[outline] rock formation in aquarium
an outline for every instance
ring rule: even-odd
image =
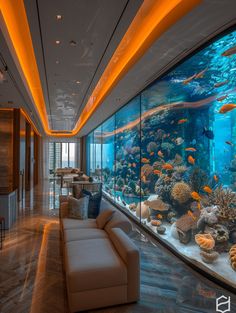
[[[192,238],[192,231],[196,229],[197,227],[197,222],[200,213],[199,210],[197,210],[194,212],[189,211],[188,213],[183,215],[178,219],[176,220],[175,225],[178,235],[180,242],[186,244],[190,242]]]
[[[197,226],[198,230],[204,232],[206,227],[208,226],[212,226],[218,222],[218,213],[219,211],[218,206],[214,205],[210,206],[209,206],[202,209],[201,212],[200,217],[197,223]]]
[[[215,251],[201,251],[200,254],[203,261],[204,262],[209,264],[213,263],[218,259],[219,255],[219,253]]]
[[[141,202],[139,202],[136,208],[136,215],[139,219],[141,217],[143,219],[149,218],[150,217],[150,213],[149,206],[145,204],[144,203],[144,202],[139,203]]]

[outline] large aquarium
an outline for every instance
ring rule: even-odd
[[[95,175],[103,181],[103,193],[135,218],[140,224],[166,243],[173,249],[199,267],[230,286],[236,287],[236,109],[236,30],[231,31],[217,38],[189,57],[149,86],[90,134],[87,138],[87,162],[90,175]],[[99,148],[95,147],[99,142]]]

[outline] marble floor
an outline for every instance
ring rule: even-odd
[[[60,186],[55,181],[50,183],[45,182],[42,187],[38,187],[27,194],[24,202],[20,204],[18,221],[6,234],[3,250],[0,250],[0,313],[68,313],[68,310],[60,247],[60,239],[58,215],[58,196],[60,192],[66,194],[68,190],[60,190]],[[222,295],[231,297],[231,312],[236,312],[236,296],[214,284],[193,270],[163,247],[154,239],[134,225],[134,230],[130,236],[140,250],[141,256],[141,300],[137,303],[90,311],[94,313],[166,313],[193,313],[216,312],[215,299]]]

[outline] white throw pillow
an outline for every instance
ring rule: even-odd
[[[69,196],[68,199],[68,216],[69,218],[82,219],[87,219],[88,217],[88,211],[89,197],[87,196],[77,199],[71,196]]]

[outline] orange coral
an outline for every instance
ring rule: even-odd
[[[215,241],[211,234],[199,234],[195,235],[195,240],[197,244],[198,244],[201,249],[207,250],[211,250],[213,249],[215,245]]]
[[[236,271],[236,244],[234,244],[231,248],[229,252],[229,255],[232,268]]]

